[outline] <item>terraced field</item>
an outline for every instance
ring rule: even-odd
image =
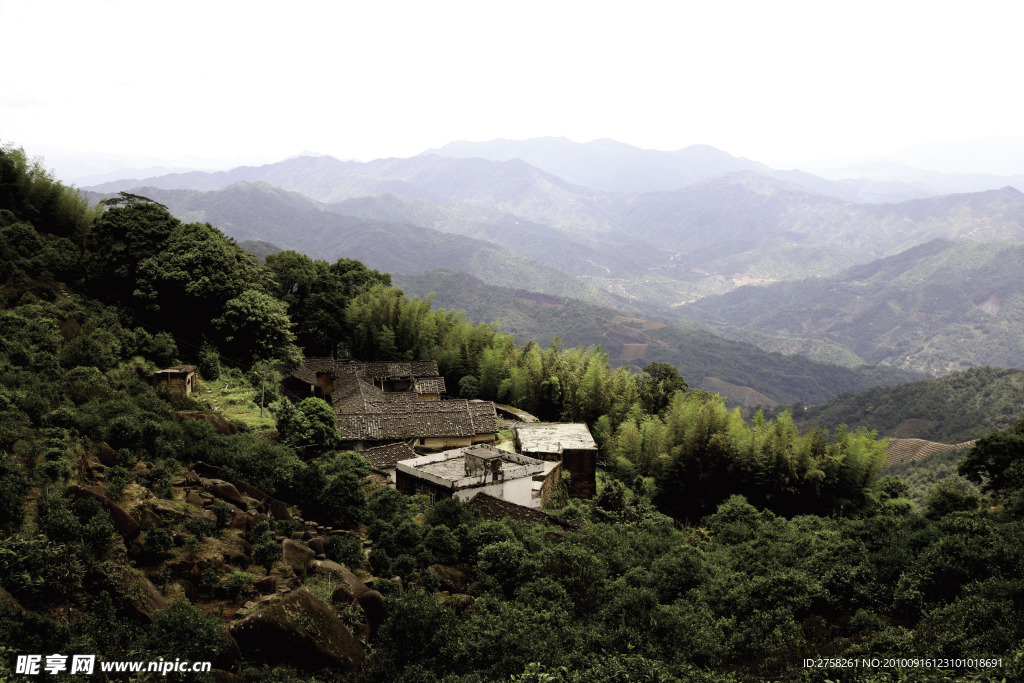
[[[957,444],[946,444],[914,438],[890,438],[888,446],[888,458],[887,465],[915,462],[922,460],[938,453],[956,450],[966,450],[972,447],[976,441],[970,441]]]

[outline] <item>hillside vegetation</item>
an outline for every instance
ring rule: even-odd
[[[777,334],[841,344],[870,364],[883,363],[936,375],[977,365],[1024,366],[1024,244],[933,241],[894,256],[847,270],[839,276],[759,287],[745,287],[723,296],[708,298],[687,307],[686,313],[704,321],[743,327],[764,334]]]
[[[886,387],[878,387],[857,393],[843,394],[820,406],[809,407],[797,415],[801,424],[844,424],[876,430],[880,435],[922,439],[949,444],[956,444],[978,438],[996,430],[1005,429],[1016,421],[1021,411],[1021,398],[1024,393],[1024,370],[983,367],[951,373],[943,377]]]
[[[600,345],[614,364],[624,364],[637,368],[652,362],[665,362],[677,367],[684,376],[692,378],[693,384],[718,391],[736,404],[750,406],[776,403],[822,403],[841,392],[917,379],[918,375],[897,370],[862,366],[851,368],[811,361],[801,356],[765,352],[752,345],[723,339],[705,330],[626,317],[618,311],[570,299],[544,296],[521,290],[490,286],[455,270],[438,270],[415,276],[395,276],[395,283],[408,293],[419,296],[435,293],[434,301],[440,306],[466,311],[471,318],[498,321],[502,331],[515,335],[518,340],[546,344],[556,337],[569,346]]]

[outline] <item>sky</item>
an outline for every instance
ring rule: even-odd
[[[480,2],[358,0],[267,2],[260,0],[0,0],[6,64],[0,75],[0,139],[43,157],[59,178],[106,166],[156,164],[217,168],[277,161],[306,151],[359,160],[411,156],[452,141],[563,136],[578,142],[607,138],[649,149],[672,150],[699,143],[779,167],[888,155],[906,147],[938,141],[1024,135],[1020,29],[1024,2],[875,0],[842,1],[740,0]]]

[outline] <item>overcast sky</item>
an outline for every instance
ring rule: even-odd
[[[416,154],[451,141],[564,136],[580,142],[607,137],[644,148],[667,150],[708,143],[733,154],[780,166],[831,158],[885,154],[923,142],[1024,134],[1021,80],[1024,3],[1016,2],[723,0],[535,2],[337,0],[312,2],[91,0],[0,0],[6,66],[0,72],[0,139],[59,160],[62,150],[127,154],[197,165],[200,158],[216,166],[273,162],[306,150],[360,160]]]

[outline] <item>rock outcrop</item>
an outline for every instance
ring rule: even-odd
[[[348,672],[357,669],[364,657],[362,646],[343,624],[330,607],[318,601],[309,589],[301,588],[280,599],[270,603],[242,619],[231,628],[231,633],[238,643],[243,658],[249,661],[274,665],[284,664],[309,672],[328,670]]]

